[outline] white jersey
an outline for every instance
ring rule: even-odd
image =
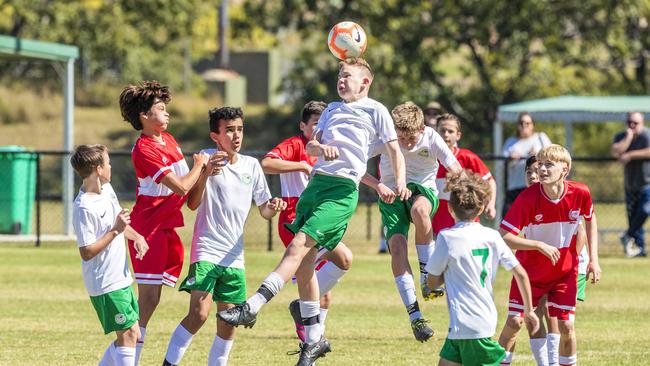
[[[386,107],[372,99],[366,97],[352,103],[338,102],[330,103],[320,117],[317,128],[315,133],[322,132],[320,142],[328,145],[337,147],[340,155],[338,159],[327,161],[319,157],[312,172],[351,179],[358,185],[366,170],[366,165],[373,146],[378,143],[384,144],[397,138],[392,119]]]
[[[435,248],[425,268],[429,274],[439,276],[444,273],[444,278],[450,315],[448,339],[476,339],[490,337],[494,335],[497,323],[497,313],[493,298],[492,284],[495,280],[497,268],[499,264],[507,270],[512,270],[519,263],[498,232],[475,222],[459,222],[451,228],[441,231],[437,236]]]
[[[548,136],[544,132],[535,133],[529,137],[524,139],[520,139],[516,137],[511,137],[506,140],[503,150],[503,155],[507,157],[514,153],[520,156],[520,159],[508,161],[507,182],[507,190],[521,189],[526,187],[525,168],[525,162],[528,157],[537,153],[544,147],[549,146],[551,142]]]
[[[81,190],[74,201],[73,214],[73,224],[77,240],[78,247],[88,246],[94,243],[110,231],[121,208],[111,184],[103,184],[101,194],[87,193]],[[127,259],[125,242],[123,234],[118,234],[110,244],[90,260],[86,261],[82,260],[82,272],[85,285],[89,296],[97,296],[130,286],[133,281],[129,271]]]
[[[417,144],[410,150],[400,147],[401,152],[404,156],[406,168],[406,182],[412,182],[420,184],[431,189],[437,194],[436,179],[440,161],[448,170],[457,160],[453,153],[435,130],[426,126]],[[394,174],[389,157],[384,146],[381,152],[380,164],[381,182],[390,187],[395,187],[396,183]]]
[[[244,252],[243,241],[244,225],[251,207],[252,199],[258,207],[268,201],[271,197],[261,166],[255,158],[239,154],[236,163],[224,166],[221,173],[208,178],[195,221],[191,252],[191,263],[206,261],[225,267],[244,268]],[[208,149],[201,152],[210,155],[214,154],[216,150]]]

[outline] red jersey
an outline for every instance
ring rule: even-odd
[[[312,166],[316,163],[317,158],[307,154],[306,149],[307,140],[302,134],[288,138],[283,141],[264,156],[294,162],[305,162]],[[283,198],[298,198],[309,182],[309,177],[302,172],[295,171],[295,172],[284,173],[280,174],[281,188],[281,193]]]
[[[545,193],[540,183],[534,184],[527,188],[517,197],[500,226],[504,230],[518,236],[522,232],[527,239],[539,240],[560,250],[560,258],[557,264],[553,266],[548,258],[538,250],[518,250],[515,255],[528,273],[531,283],[550,283],[562,277],[570,271],[578,271],[578,254],[576,250],[576,237],[581,217],[588,221],[592,219],[594,211],[592,200],[588,187],[584,184],[572,181],[565,181],[563,195],[557,200],[551,200]]]
[[[171,134],[163,132],[161,136],[164,142],[160,143],[145,135],[141,135],[134,145],[132,152],[132,161],[138,181],[135,205],[131,214],[131,226],[142,235],[146,237],[160,229],[169,229],[184,226],[183,217],[180,209],[185,201],[186,197],[177,195],[170,189],[161,183],[162,179],[171,172],[180,177],[188,173],[189,169],[178,144]]]
[[[450,193],[444,191],[448,170],[440,163],[436,178],[436,185],[438,190],[439,206],[432,220],[432,224],[434,233],[438,233],[443,229],[451,227],[456,223],[448,210],[448,202],[450,198]],[[473,172],[480,174],[484,180],[488,180],[493,179],[490,171],[480,158],[474,153],[467,149],[455,147],[452,150],[461,168],[468,169]],[[480,221],[477,217],[476,221]]]

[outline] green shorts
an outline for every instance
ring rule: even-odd
[[[139,319],[139,308],[132,287],[128,286],[99,296],[91,296],[90,299],[102,325],[105,335],[114,331],[126,330],[132,327]]]
[[[409,227],[412,220],[410,213],[414,200],[417,196],[422,195],[428,199],[432,205],[432,209],[429,215],[430,220],[437,210],[439,202],[437,197],[432,189],[428,188],[416,183],[408,183],[407,188],[412,191],[412,196],[408,201],[402,201],[398,196],[392,204],[388,204],[379,199],[379,208],[381,213],[382,223],[382,228],[384,232],[385,239],[388,240],[395,234],[401,234],[408,238]]]
[[[341,240],[346,230],[349,221],[355,211],[358,200],[358,189],[356,183],[350,179],[319,174],[315,174],[310,180],[306,188],[300,196],[296,209],[296,216],[293,222],[284,226],[295,235],[300,230],[316,241],[318,248],[323,247],[331,252]]]
[[[189,273],[179,287],[179,291],[186,291],[190,293],[194,290],[211,293],[214,301],[235,304],[240,304],[246,302],[246,291],[245,270],[239,268],[225,267],[205,261],[198,261],[190,265]]]
[[[585,293],[586,289],[587,279],[587,275],[585,274],[578,274],[577,283],[577,300],[582,301],[584,302],[586,297]]]
[[[441,358],[467,366],[497,366],[505,356],[505,349],[496,342],[490,338],[474,339],[451,339],[447,338],[439,354]]]

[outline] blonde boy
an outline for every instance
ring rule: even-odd
[[[588,274],[592,272],[594,284],[600,280],[600,267],[598,262],[597,235],[597,224],[590,193],[588,187],[581,183],[565,180],[571,168],[571,156],[565,148],[559,145],[554,144],[544,148],[537,154],[539,182],[528,187],[518,196],[501,224],[500,232],[510,247],[518,250],[517,257],[528,273],[531,282],[533,306],[536,306],[542,296],[547,295],[550,316],[557,317],[560,333],[560,345],[559,364],[564,365],[574,365],[577,361],[577,350],[574,329],[574,318],[577,290],[578,256],[577,245],[577,234],[581,219],[585,219],[589,255]],[[522,326],[521,313],[522,301],[520,291],[511,285],[509,308],[509,316],[500,338],[501,345],[508,350],[515,342],[517,333]],[[542,360],[547,356],[546,338],[531,338],[531,349],[536,360]],[[523,231],[524,237],[517,236]]]
[[[111,167],[107,148],[102,145],[80,145],[75,150],[70,160],[71,165],[83,180],[79,193],[74,201],[73,216],[73,224],[82,261],[82,272],[86,288],[105,333],[116,332],[117,339],[109,345],[99,365],[136,365],[135,348],[139,333],[138,319],[139,315],[138,305],[131,285],[133,281],[128,267],[124,236],[133,241],[137,260],[141,260],[147,251],[148,246],[144,238],[129,226],[130,220],[128,211],[121,208],[110,183]]]

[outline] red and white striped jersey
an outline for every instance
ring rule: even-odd
[[[473,172],[480,174],[483,180],[488,180],[493,179],[491,172],[480,158],[470,150],[462,148],[454,147],[452,150],[460,166],[464,169],[468,169]],[[436,184],[438,191],[438,198],[441,200],[450,200],[450,192],[444,192],[446,181],[446,176],[448,172],[444,165],[440,164],[440,167],[437,173],[436,180]]]
[[[175,139],[170,134],[163,132],[161,136],[164,142],[160,143],[145,135],[141,135],[134,145],[132,152],[132,161],[138,181],[136,202],[131,215],[131,226],[145,237],[159,229],[166,229],[184,226],[183,217],[180,209],[185,201],[186,197],[177,195],[170,189],[160,182],[168,174],[172,172],[179,177],[186,175],[189,169],[181,150]]]
[[[565,181],[563,194],[558,200],[552,200],[546,195],[540,183],[533,184],[519,194],[500,226],[504,230],[516,235],[523,233],[527,239],[539,240],[559,249],[561,255],[557,264],[553,266],[548,258],[536,250],[518,250],[516,256],[527,271],[531,282],[546,283],[554,281],[570,271],[577,271],[578,263],[578,254],[576,250],[576,236],[581,217],[588,221],[592,219],[594,211],[592,200],[588,187],[582,183],[571,181]]]
[[[302,134],[285,139],[264,156],[293,162],[305,162],[312,166],[316,163],[317,158],[307,154],[306,149],[307,139]],[[291,198],[299,197],[308,184],[309,178],[304,172],[295,171],[295,172],[284,173],[280,174],[281,188],[281,194],[283,198]]]

